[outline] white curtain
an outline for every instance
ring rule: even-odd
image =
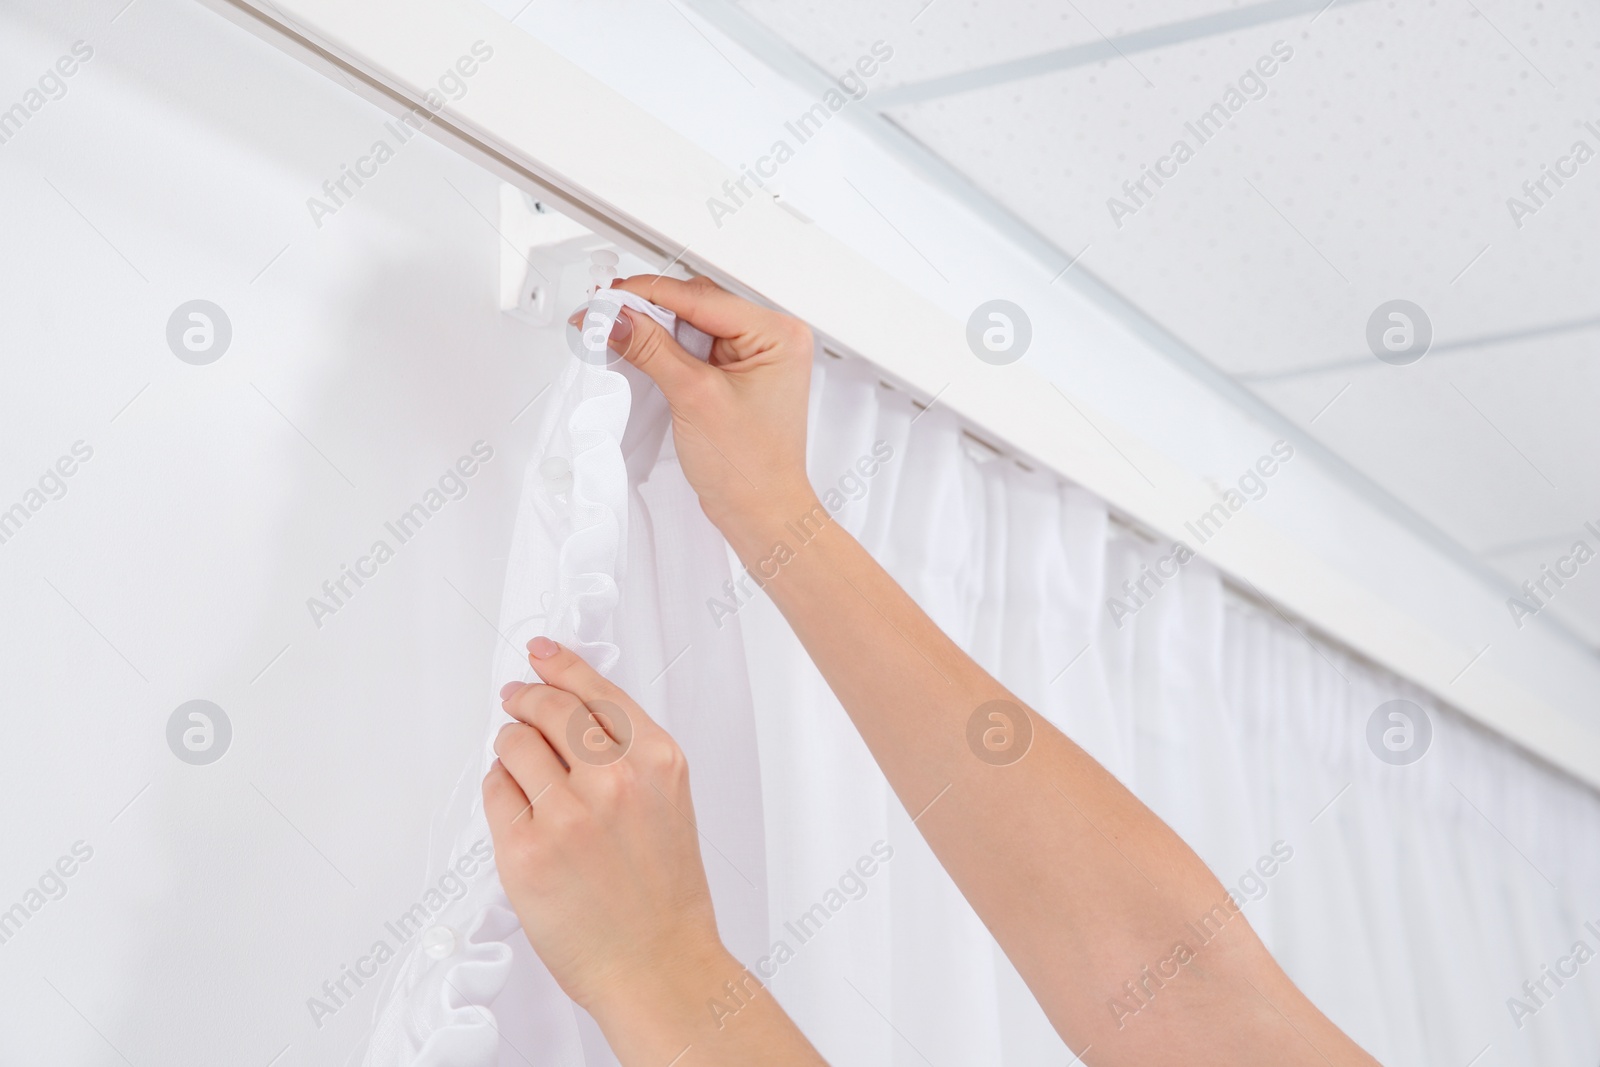
[[[573,358],[538,405],[534,452],[524,482],[508,565],[493,672],[494,685],[516,678],[535,680],[524,651],[529,638],[546,634],[570,646],[636,698],[677,739],[690,760],[702,850],[724,942],[742,958],[755,959],[767,942],[767,887],[759,764],[741,634],[736,627],[719,626],[703,606],[703,590],[719,588],[730,576],[725,547],[675,463],[664,398],[647,380],[624,364],[610,370]],[[428,919],[433,937],[410,939],[387,979],[363,1062],[375,1066],[477,1067],[498,1062],[563,1067],[616,1063],[591,1019],[567,1000],[522,937],[491,862],[474,866],[470,892]],[[465,770],[446,811],[426,884],[433,885],[462,857],[489,840],[479,792],[494,735],[506,718],[498,703],[487,710],[482,758]],[[448,948],[430,955],[424,943]]]
[[[1579,942],[1599,952],[1600,866],[1600,799],[1381,670],[1321,642],[1269,608],[1233,595],[1210,566],[1193,559],[1118,618],[1106,603],[1172,554],[1118,527],[1093,495],[985,450],[940,406],[922,410],[854,363],[821,358],[813,383],[810,473],[826,504],[948,632],[998,678],[1108,767],[1184,837],[1229,887],[1291,976],[1340,1025],[1385,1064],[1592,1065],[1600,1055],[1600,963],[1574,963]],[[705,855],[724,935],[834,1065],[1065,1065],[1073,1059],[917,833],[844,713],[771,602],[745,582],[677,470],[660,396],[644,381],[574,364],[544,405],[550,445],[531,470],[501,619],[509,642],[495,681],[527,675],[515,649],[537,631],[579,643],[678,737],[689,757]],[[562,999],[518,935],[495,925],[493,871],[458,922],[477,932],[445,961],[409,960],[385,1000],[381,1063],[494,1063],[480,1042],[495,1015],[503,1038],[500,1063],[611,1064],[594,1027]],[[1406,767],[1381,762],[1367,745],[1368,716],[1395,697],[1424,707],[1433,732],[1427,755]],[[466,992],[425,976],[482,969],[504,937],[515,950],[504,970]],[[574,529],[614,532],[612,553],[575,557]],[[607,415],[574,436],[573,412],[599,395]],[[1108,1002],[1128,974],[1086,988],[1082,995]],[[433,1034],[452,1028],[466,1035],[449,1056]],[[472,813],[459,818],[456,850],[476,832]]]

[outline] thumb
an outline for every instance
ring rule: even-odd
[[[544,636],[539,636],[529,641],[527,646],[529,663],[542,682],[568,692],[582,700],[617,697],[621,691],[602,676],[576,652]]]
[[[626,692],[603,676],[573,650],[541,635],[528,642],[528,662],[543,683],[571,694],[591,708],[606,707],[612,715],[619,713],[626,719],[655,726],[654,722]]]
[[[619,351],[623,358],[653,380],[670,402],[676,402],[683,391],[706,375],[717,373],[714,369],[684,350],[671,335],[649,316],[640,314],[628,308],[623,308],[609,343]]]

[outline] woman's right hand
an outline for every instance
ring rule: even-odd
[[[714,338],[709,363],[694,358],[651,318],[625,309],[609,345],[660,387],[670,405],[677,456],[708,517],[732,540],[738,532],[761,535],[813,510],[817,502],[806,473],[806,430],[813,342],[809,328],[797,319],[750,303],[702,277],[686,281],[655,275],[637,275],[613,284],[666,308]]]

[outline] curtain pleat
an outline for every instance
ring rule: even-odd
[[[1338,1024],[1385,1064],[1591,1066],[1600,1055],[1600,961],[1557,986],[1547,970],[1581,941],[1600,953],[1600,798],[1412,687],[1227,586],[1211,566],[1124,530],[1093,495],[982,448],[938,402],[922,409],[854,363],[819,357],[813,381],[808,469],[823,502],[957,643],[1133,790],[1210,864],[1295,982]],[[924,842],[845,713],[783,619],[705,519],[674,458],[662,398],[626,368],[632,406],[624,434],[616,417],[579,419],[615,401],[617,376],[570,373],[542,410],[555,446],[606,507],[581,511],[532,470],[509,573],[503,626],[512,646],[551,626],[597,656],[615,655],[611,674],[677,737],[688,755],[704,853],[722,932],[835,1067],[1063,1067],[1074,1059]],[[482,884],[484,947],[466,946],[495,967],[497,938],[516,950],[495,1014],[506,1040],[500,1063],[612,1064],[594,1025],[564,1001]],[[424,1044],[431,1027],[480,1023],[445,1004],[425,962],[409,968],[400,991],[424,1007],[384,1006],[390,1049]],[[1367,748],[1367,719],[1382,702],[1399,697],[1427,709],[1433,744],[1418,763],[1392,767]],[[626,541],[612,573],[566,574],[575,529],[613,529]],[[1511,997],[1537,1010],[1514,1020]],[[372,1063],[420,1062],[394,1052]]]
[[[1519,1031],[1505,1001],[1583,936],[1582,921],[1600,917],[1600,802],[1593,792],[1530,758],[1388,673],[1314,637],[1303,625],[1232,591],[1203,560],[1172,564],[1173,546],[1119,532],[1094,496],[975,446],[945,409],[921,409],[851,365],[820,359],[814,388],[810,474],[823,492],[881,439],[895,456],[839,518],[956,642],[1129,786],[1191,844],[1230,890],[1291,975],[1321,1008],[1384,1063],[1448,1065],[1585,1064],[1600,1050],[1600,964],[1569,983]],[[861,904],[859,953],[817,952],[817,966],[794,970],[777,989],[835,1066],[886,1064],[1067,1064],[1072,1058],[931,854],[781,619],[765,600],[741,614],[753,675],[784,679],[756,717],[764,734],[762,772],[768,802],[828,811],[841,843],[888,831],[896,856]],[[1366,744],[1367,717],[1393,698],[1412,699],[1431,716],[1433,746],[1418,764],[1396,767],[1379,761]],[[768,815],[775,899],[798,901],[831,870],[801,857],[838,856],[818,840],[788,841],[796,823],[774,824]],[[823,784],[805,779],[806,762],[850,767]],[[1553,888],[1520,851],[1547,854]],[[1136,607],[1130,614],[1109,610],[1108,597]]]

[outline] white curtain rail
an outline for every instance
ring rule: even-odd
[[[395,114],[419,107],[436,78],[474,40],[491,42],[496,58],[474,77],[472,91],[434,111],[423,129],[447,146],[675,274],[697,273],[805,319],[831,354],[868,360],[882,380],[951,410],[983,445],[1093,492],[1134,526],[1179,538],[1186,520],[1216,503],[1209,484],[1082,400],[1067,401],[1043,375],[1019,363],[999,374],[970,357],[961,323],[800,216],[763,197],[743,205],[736,225],[713,228],[703,204],[731,175],[721,164],[554,50],[472,0],[204,0],[206,4]],[[1363,581],[1246,511],[1231,518],[1224,534],[1196,548],[1238,587],[1364,658],[1377,663],[1595,787],[1600,785],[1600,664],[1547,632],[1519,636],[1522,647],[1506,662],[1424,621],[1390,591]],[[1496,603],[1475,577],[1453,571],[1451,596],[1470,598],[1475,611]]]

